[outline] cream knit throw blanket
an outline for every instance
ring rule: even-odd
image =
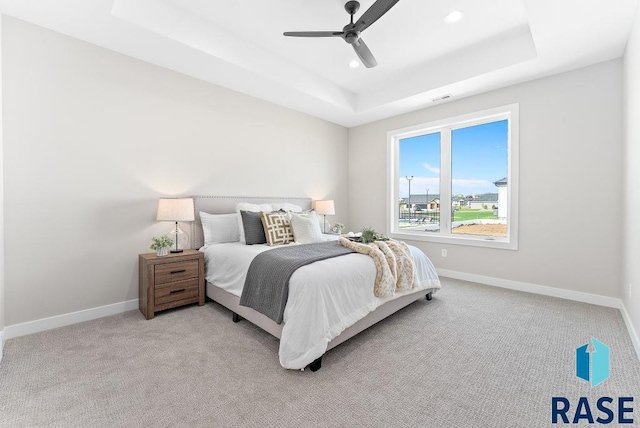
[[[386,241],[376,241],[370,244],[364,244],[351,241],[342,237],[339,240],[340,244],[357,252],[371,256],[375,264],[377,271],[374,286],[374,295],[377,297],[386,297],[391,296],[397,291],[403,291],[412,289],[414,284],[414,263],[409,249],[404,242],[392,240]]]

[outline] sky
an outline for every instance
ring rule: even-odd
[[[487,193],[497,193],[497,187],[492,183],[507,176],[508,120],[495,122],[452,130],[452,193],[465,195]],[[435,133],[400,140],[400,197],[408,196],[408,181],[405,176],[414,177],[411,181],[411,194],[426,194],[439,194],[440,152],[440,133]]]

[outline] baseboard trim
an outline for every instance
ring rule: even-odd
[[[640,360],[640,339],[634,327],[625,305],[623,303],[620,309],[623,319],[625,323],[635,350],[639,360]]]
[[[554,297],[618,309],[625,323],[629,335],[638,358],[640,361],[640,339],[632,323],[622,299],[581,292],[521,282],[454,271],[443,269],[436,269],[439,275],[445,277],[479,283],[481,284]]]
[[[445,277],[473,282],[493,286],[526,292],[571,300],[586,303],[619,309],[623,307],[622,299],[617,298],[587,293],[528,283],[466,273],[442,269],[437,269],[438,274]]]
[[[8,326],[5,327],[5,335],[7,340],[13,338],[40,332],[95,319],[130,311],[138,308],[139,302],[137,299],[127,301],[60,315]]]
[[[619,309],[626,326],[638,358],[640,359],[640,339],[632,323],[625,306],[621,299],[581,292],[491,277],[443,269],[437,269],[438,275],[451,278],[520,291],[560,298]],[[138,309],[139,305],[138,298],[128,301],[46,318],[5,327],[4,331],[0,331],[0,362],[2,361],[4,340],[9,339],[95,319]]]

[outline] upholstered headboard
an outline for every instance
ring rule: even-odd
[[[198,249],[202,247],[204,243],[201,220],[199,214],[200,211],[212,214],[227,214],[236,212],[236,205],[241,202],[247,202],[255,204],[281,202],[285,202],[297,205],[306,210],[312,208],[312,202],[311,198],[273,197],[236,197],[214,196],[193,196],[194,204],[194,214],[195,220],[192,224],[191,231],[191,245],[193,249]]]

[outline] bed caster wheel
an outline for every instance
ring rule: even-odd
[[[432,299],[432,294],[431,292],[427,294],[426,295],[426,299],[427,301],[431,301]]]
[[[317,371],[321,368],[322,358],[323,357],[321,357],[317,359],[310,364],[309,367],[312,372],[316,372]]]

